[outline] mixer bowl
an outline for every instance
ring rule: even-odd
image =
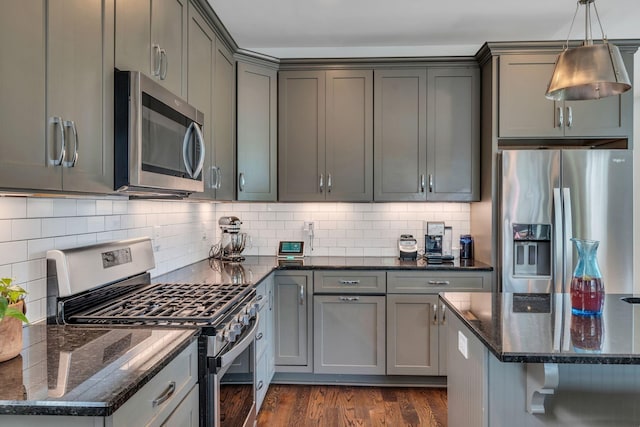
[[[246,244],[246,240],[247,236],[246,233],[224,233],[223,236],[222,246],[224,254],[230,256],[238,256],[244,249]]]

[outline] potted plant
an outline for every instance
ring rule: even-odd
[[[16,285],[12,285],[12,279],[6,278],[0,279],[0,362],[8,360],[18,355],[22,348],[22,323],[29,323],[25,315],[26,307],[24,300],[26,293],[24,289]]]

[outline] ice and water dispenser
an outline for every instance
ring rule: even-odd
[[[552,259],[551,224],[513,224],[513,277],[551,276]]]

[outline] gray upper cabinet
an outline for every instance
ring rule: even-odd
[[[216,192],[215,196],[216,200],[233,200],[235,195],[235,142],[234,138],[235,120],[235,61],[231,53],[217,37],[216,39],[214,74],[213,113],[213,131],[214,139],[212,145],[212,164],[216,173],[213,175]]]
[[[123,70],[139,71],[156,79],[174,94],[186,97],[186,87],[188,7],[188,0],[117,0],[116,7],[116,34],[115,38],[116,68]]]
[[[277,70],[271,67],[238,62],[237,81],[237,199],[245,201],[277,201]]]
[[[372,70],[331,70],[327,71],[281,71],[279,78],[279,201],[371,201],[373,192],[373,170],[372,166],[373,150],[372,125],[373,103]]]
[[[631,136],[633,95],[630,91],[622,95],[587,101],[556,102],[545,98],[545,93],[557,58],[556,54],[520,55],[515,54],[499,56],[499,137],[584,137],[617,136],[624,137]],[[628,71],[632,69],[632,55],[625,53],[623,57]]]
[[[374,200],[379,201],[426,201],[426,162],[427,140],[427,69],[390,69],[375,71],[374,82],[374,141],[375,145],[374,164]]]
[[[87,2],[80,0],[65,0],[47,8],[44,1],[8,2],[2,10],[0,47],[5,58],[14,58],[0,66],[3,74],[2,119],[4,140],[2,146],[2,186],[9,188],[26,188],[44,190],[63,190],[89,192],[110,192],[113,188],[113,18],[114,8],[112,0]],[[25,49],[15,48],[16,39],[25,44]]]
[[[189,11],[189,34],[188,57],[187,101],[204,113],[203,135],[206,143],[205,162],[203,168],[204,192],[191,195],[190,198],[199,199],[233,200],[234,192],[234,170],[235,158],[233,134],[234,62],[232,55],[222,44],[206,21],[192,6]]]
[[[479,199],[479,178],[480,124],[479,110],[480,98],[479,69],[475,68],[434,68],[427,71],[427,110],[428,116],[427,125],[427,201],[471,201]]]

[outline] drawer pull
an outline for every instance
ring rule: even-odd
[[[256,339],[257,340],[261,340],[263,337],[263,333],[261,332],[257,334]]]
[[[428,283],[430,285],[439,286],[444,285],[448,285],[451,283],[447,280],[429,280]]]
[[[443,304],[441,304],[441,314],[442,312],[441,320],[441,324],[444,325],[446,324],[446,306]]]
[[[262,380],[260,381],[259,382],[256,388],[257,388],[258,391],[262,389],[264,385],[264,383]]]
[[[359,297],[339,297],[340,301],[351,302],[355,301],[359,301]]]
[[[264,297],[264,295],[260,294],[261,295],[257,295],[256,299],[257,301],[261,301]]]
[[[340,280],[339,283],[343,285],[356,285],[360,284],[360,280]]]
[[[159,397],[152,401],[152,406],[155,407],[160,405],[166,401],[172,396],[175,391],[176,387],[176,383],[173,381],[171,381],[168,386],[162,393]]]
[[[432,307],[433,313],[433,324],[436,325],[438,324],[438,316],[437,305],[435,304],[434,303]]]

